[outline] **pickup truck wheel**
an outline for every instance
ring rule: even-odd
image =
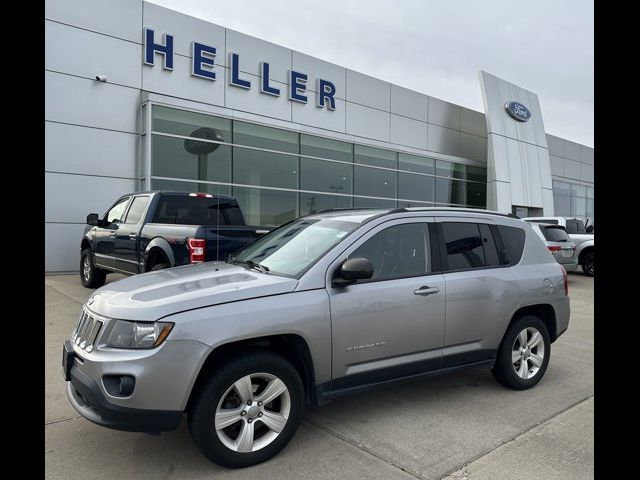
[[[170,265],[166,263],[160,262],[162,263],[157,263],[151,267],[150,271],[154,271],[170,268]]]
[[[188,421],[193,440],[204,455],[213,462],[226,467],[234,468],[245,467],[266,461],[283,449],[293,436],[299,424],[304,403],[304,392],[301,379],[294,367],[281,356],[265,351],[240,355],[225,363],[201,390],[189,414]]]
[[[582,269],[583,271],[587,276],[594,277],[594,254],[595,253],[591,252],[585,255],[582,260]]]
[[[526,315],[515,321],[508,329],[498,350],[492,373],[499,382],[508,387],[519,390],[527,389],[536,385],[544,375],[548,365],[550,356],[550,339],[545,323],[539,318],[532,315]]]
[[[83,286],[89,288],[98,288],[105,284],[107,271],[95,267],[93,255],[90,249],[85,249],[81,251],[80,268],[80,276]]]

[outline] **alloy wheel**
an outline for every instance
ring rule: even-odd
[[[256,373],[244,376],[232,384],[223,395],[216,409],[214,428],[219,439],[226,447],[234,451],[242,453],[254,452],[263,448],[275,440],[286,426],[291,408],[291,398],[288,390],[284,382],[276,376],[266,373]]]
[[[91,266],[89,257],[88,255],[84,257],[83,266],[83,274],[84,278],[88,281],[90,277],[91,270]]]
[[[523,379],[530,379],[536,375],[543,363],[545,352],[545,347],[542,334],[535,327],[527,327],[520,332],[516,337],[512,349],[512,365],[517,375]]]

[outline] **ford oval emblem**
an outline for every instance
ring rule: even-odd
[[[531,117],[531,113],[529,109],[524,105],[518,102],[510,101],[505,104],[505,109],[510,116],[516,120],[522,122],[527,122]]]

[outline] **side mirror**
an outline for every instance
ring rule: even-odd
[[[89,225],[95,226],[99,226],[99,218],[97,213],[91,213],[87,215],[86,222]]]
[[[371,278],[374,272],[373,265],[367,258],[353,258],[345,260],[337,270],[334,277],[332,284],[335,287],[344,287],[354,283],[359,280]]]

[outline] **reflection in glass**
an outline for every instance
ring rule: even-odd
[[[396,200],[387,200],[366,198],[354,197],[353,200],[353,208],[396,208]]]
[[[586,217],[586,198],[577,197],[571,196],[571,216],[582,217]]]
[[[233,186],[233,194],[236,198],[245,216],[245,221],[248,225],[265,226],[275,226],[280,225],[298,217],[297,208],[298,201],[296,192],[270,190],[257,188],[241,187]]]
[[[354,145],[354,159],[355,163],[397,169],[398,167],[397,153],[392,151],[371,147],[360,145]]]
[[[191,136],[193,132],[204,127],[214,130],[218,141],[231,142],[231,120],[218,117],[160,106],[154,105],[152,109],[152,130],[155,131],[187,136]]]
[[[299,208],[301,216],[319,212],[330,209],[339,208],[352,208],[352,197],[333,195],[326,195],[314,193],[309,193],[299,192]]]
[[[265,151],[251,149],[247,149],[240,147],[233,147],[233,183],[250,185],[265,186],[285,188],[297,188],[298,176],[298,157]]]
[[[473,181],[487,183],[487,169],[479,167],[467,165],[466,167],[467,179]]]
[[[298,133],[286,130],[242,122],[238,121],[234,121],[233,130],[233,143],[236,144],[249,146],[292,153],[298,153]]]
[[[231,195],[231,187],[227,185],[204,184],[200,184],[193,182],[186,182],[156,179],[152,178],[151,183],[151,189],[154,190],[175,191],[180,192],[196,192],[207,193],[215,195]]]
[[[557,216],[564,216],[566,217],[571,216],[570,199],[570,195],[558,195],[555,191],[553,196],[554,200],[554,214]]]
[[[396,192],[397,172],[395,171],[376,169],[358,166],[354,166],[354,194],[361,195],[379,197],[396,198]]]
[[[587,187],[582,185],[571,184],[571,196],[584,197],[588,196],[587,195]]]
[[[429,202],[433,202],[435,194],[435,177],[405,173],[398,173],[398,198],[410,200],[417,200]]]
[[[345,194],[352,194],[352,182],[353,166],[344,164],[329,162],[301,157],[300,162],[300,189]]]
[[[402,153],[398,153],[399,169],[402,170],[435,175],[435,159]]]
[[[480,183],[466,182],[466,205],[472,206],[486,208],[486,201],[487,187],[485,183]]]
[[[436,178],[436,202],[441,203],[460,204],[464,205],[466,202],[466,182],[450,179]]]
[[[569,196],[570,194],[570,184],[562,182],[554,181],[553,182],[553,189],[554,193],[556,193],[560,195],[564,195]]]
[[[300,135],[300,154],[349,162],[353,162],[353,144],[304,134]]]

